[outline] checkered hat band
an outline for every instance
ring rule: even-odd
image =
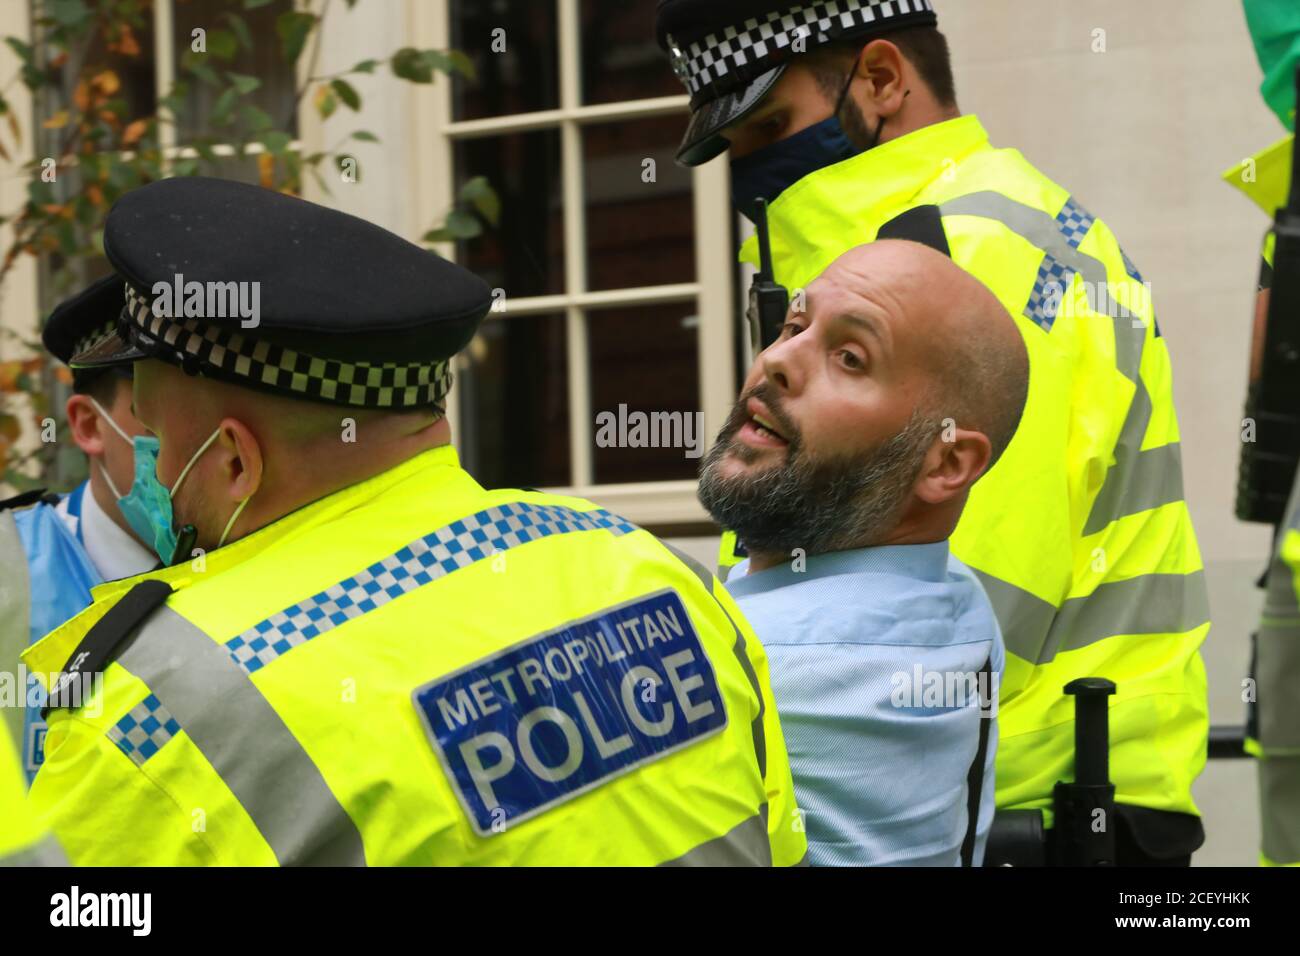
[[[113,319],[91,333],[75,342],[71,355],[78,355],[112,334],[116,331],[117,320]]]
[[[787,60],[797,40],[801,37],[804,52],[867,26],[881,26],[891,19],[925,13],[934,14],[931,0],[821,0],[770,13],[706,36],[673,55],[673,68],[693,97],[716,84],[724,91],[735,89]]]
[[[317,357],[193,319],[173,319],[153,314],[148,300],[128,287],[126,314],[131,325],[175,351],[195,358],[200,364],[277,391],[336,404],[372,408],[412,408],[440,404],[451,388],[452,374],[448,359],[431,364],[353,363]]]

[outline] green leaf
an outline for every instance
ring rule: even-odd
[[[352,133],[351,138],[359,141],[376,143],[380,142],[379,138],[374,134],[368,131],[361,130]]]
[[[423,52],[427,61],[435,68],[446,74],[460,73],[470,80],[474,79],[476,72],[472,60],[463,52],[455,50],[445,51],[427,50]]]
[[[31,63],[33,56],[33,50],[31,46],[17,37],[11,36],[6,36],[3,41],[14,50],[14,51],[24,63]]]
[[[376,67],[380,64],[380,60],[368,59],[360,62],[353,67],[350,72],[356,72],[368,74],[373,73]]]
[[[448,50],[447,54],[453,69],[472,81],[476,79],[477,75],[475,64],[468,54],[459,50]]]
[[[433,82],[432,66],[422,52],[412,47],[406,47],[395,52],[390,61],[390,68],[395,76],[417,83],[429,83]]]
[[[196,175],[199,171],[199,164],[197,160],[191,158],[177,161],[172,168],[172,173],[176,176],[183,177]]]
[[[271,128],[275,123],[267,112],[251,104],[243,104],[239,111],[241,119],[250,132],[256,133]]]
[[[462,201],[471,202],[485,220],[494,226],[498,224],[501,206],[500,200],[497,194],[485,177],[479,176],[468,180],[461,189],[459,195]]]
[[[295,11],[288,11],[277,17],[276,28],[281,41],[284,58],[291,63],[296,62],[317,19],[313,14]]]
[[[361,98],[353,86],[344,80],[340,79],[334,79],[331,84],[332,88],[342,102],[350,108],[357,112],[361,107]]]
[[[228,124],[230,120],[230,114],[236,104],[238,96],[237,90],[233,87],[225,90],[218,98],[213,108],[209,118],[211,122],[222,125]]]
[[[78,26],[93,14],[83,0],[47,0],[45,7],[45,12],[62,27],[71,28]]]
[[[245,50],[253,50],[253,45],[252,38],[246,23],[242,17],[233,12],[227,12],[225,16],[232,30]]]
[[[238,53],[238,45],[234,33],[224,30],[211,30],[207,38],[207,49],[210,54],[222,60],[230,61]]]
[[[262,82],[258,77],[230,72],[227,75],[240,95],[245,95],[254,91],[260,87]]]
[[[251,10],[265,6],[272,2],[272,0],[243,0],[243,6],[245,10]]]
[[[191,73],[209,86],[218,87],[223,85],[218,75],[206,61],[203,54],[198,54],[188,50],[182,57],[181,64],[182,70]]]
[[[334,113],[337,108],[337,98],[333,92],[328,88],[322,88],[323,92],[317,94],[315,101],[318,111],[323,119],[327,119]]]
[[[256,141],[262,143],[271,154],[278,156],[284,154],[292,140],[291,136],[286,132],[278,130],[268,130],[259,134],[255,137]]]
[[[470,239],[481,235],[483,230],[481,221],[471,213],[458,209],[452,211],[447,217],[444,227],[453,239]]]

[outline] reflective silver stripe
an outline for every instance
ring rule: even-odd
[[[117,660],[145,683],[175,718],[247,812],[281,865],[366,865],[361,835],[305,750],[247,674],[215,640],[165,605],[149,618]]]
[[[30,584],[27,560],[13,513],[0,511],[0,673],[10,675],[21,701],[26,701],[26,687],[17,683],[19,656],[28,645],[30,638]],[[16,745],[18,753],[25,753],[24,728],[24,706],[3,707],[4,722]]]
[[[47,836],[32,846],[0,859],[0,867],[68,867],[68,861],[61,847],[52,836]]]
[[[772,866],[771,848],[767,828],[767,807],[765,803],[760,812],[732,828],[727,834],[701,844],[685,854],[660,865],[673,867],[756,866]]]
[[[1210,621],[1203,571],[1186,574],[1153,574],[1101,584],[1089,595],[1068,599],[1058,611],[1042,599],[990,574],[977,571],[993,606],[1004,634],[1006,650],[1036,665],[1050,662],[1058,652],[1078,649],[1116,635],[1184,633]]]
[[[1265,758],[1257,761],[1261,809],[1262,853],[1272,864],[1300,864],[1300,757],[1289,758]]]
[[[665,548],[695,573],[733,628],[736,640],[733,646],[733,652],[739,661],[759,703],[759,711],[752,724],[752,733],[761,776],[766,782],[767,772],[767,760],[764,723],[766,705],[759,681],[747,653],[747,645],[742,632],[725,607],[713,593],[714,577],[703,565],[670,544],[660,540]]]
[[[1140,321],[1135,328],[1131,314],[1113,316],[1117,367],[1122,374],[1135,384],[1136,390],[1114,450],[1115,464],[1109,468],[1084,526],[1085,537],[1102,531],[1115,520],[1183,499],[1180,447],[1175,443],[1142,451],[1141,446],[1151,419],[1152,403],[1139,371],[1146,337],[1146,323]],[[941,214],[973,216],[996,220],[1083,277],[1101,297],[1103,289],[1108,297],[1108,274],[1103,262],[1070,246],[1055,217],[991,190],[964,195],[941,205]]]

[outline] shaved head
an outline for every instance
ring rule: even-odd
[[[945,255],[918,243],[889,239],[854,248],[837,259],[807,288],[803,311],[790,310],[780,338],[755,360],[741,398],[702,467],[700,498],[715,519],[736,531],[755,557],[754,568],[786,560],[795,548],[810,554],[890,543],[918,543],[945,539],[955,527],[970,486],[999,458],[1016,431],[1028,390],[1028,355],[1014,319],[989,290]]]
[[[930,379],[927,409],[933,418],[953,420],[957,426],[982,432],[991,442],[990,468],[1009,444],[1019,424],[1028,392],[1028,355],[1015,322],[986,286],[943,254],[918,243],[888,239],[848,250],[827,269],[822,278],[853,294],[891,299],[898,312],[910,320],[898,333],[908,338],[908,348]]]

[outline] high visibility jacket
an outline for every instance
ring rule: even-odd
[[[76,522],[76,531],[70,530],[57,507],[43,501],[20,511],[0,511],[0,568],[6,569],[0,587],[0,672],[26,678],[24,688],[14,688],[22,698],[3,708],[4,718],[21,754],[24,771],[30,783],[43,758],[45,722],[39,717],[45,694],[35,675],[21,673],[18,666],[20,652],[91,604],[91,589],[103,581],[85,549],[80,518],[82,502],[90,487],[85,481],[64,499],[68,512]]]
[[[50,712],[45,763],[32,786],[32,799],[77,864],[522,864],[797,863],[807,852],[761,646],[719,583],[675,557],[654,536],[582,500],[513,490],[485,491],[459,467],[454,449],[443,446],[310,505],[224,548],[185,564],[96,588],[96,603],[26,652],[29,669],[74,672],[80,653],[101,654],[126,611],[165,582],[174,590],[119,646],[81,707]]]
[[[1205,762],[1208,725],[1205,673],[1198,649],[1209,629],[1208,604],[1201,560],[1182,490],[1179,437],[1173,404],[1168,350],[1155,322],[1148,289],[1107,226],[1013,150],[992,148],[978,118],[968,116],[923,128],[806,177],[784,192],[768,210],[776,279],[794,290],[807,285],[844,251],[884,234],[907,236],[899,215],[924,205],[934,212],[953,260],[984,283],[1015,318],[1027,346],[1030,366],[1029,398],[1018,432],[998,463],[974,487],[952,542],[953,554],[979,573],[1002,625],[1008,656],[1001,692],[996,801],[1000,808],[1048,808],[1055,781],[1073,778],[1073,702],[1061,689],[1077,676],[1105,676],[1119,685],[1110,705],[1111,775],[1121,804],[1195,814],[1190,786]],[[756,243],[750,240],[741,257],[756,262]]]
[[[16,749],[9,735],[0,732],[0,867],[18,865],[56,865],[67,863],[59,848],[38,823],[27,801],[26,781],[20,765]]]

